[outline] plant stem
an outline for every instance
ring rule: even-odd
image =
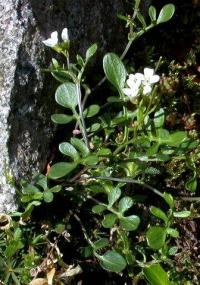
[[[77,214],[74,214],[70,209],[70,214],[74,216],[74,217],[80,225],[85,238],[90,245],[94,248],[94,244],[89,237],[85,228]]]
[[[77,92],[79,113],[82,127],[81,131],[82,131],[83,138],[85,142],[85,143],[89,150],[89,144],[87,134],[85,122],[83,114],[83,107],[81,101],[81,93],[80,82],[77,82],[76,84],[76,88]]]
[[[154,193],[158,195],[163,198],[163,194],[160,191],[153,187],[143,182],[138,181],[134,179],[122,178],[108,177],[100,176],[94,177],[96,176],[90,178],[92,178],[105,180],[112,181],[113,181],[125,183],[135,184],[140,185],[150,190]]]

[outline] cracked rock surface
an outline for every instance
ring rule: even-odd
[[[90,44],[97,42],[101,53],[113,50],[120,52],[123,48],[123,40],[125,36],[120,22],[117,18],[117,14],[122,13],[125,5],[123,0],[41,0],[0,0],[0,94],[0,212],[8,212],[16,209],[15,190],[11,182],[15,181],[19,182],[21,178],[30,178],[33,173],[44,170],[50,154],[50,148],[55,128],[50,121],[50,115],[55,111],[54,94],[56,86],[50,75],[44,73],[41,68],[48,67],[52,53],[42,44],[42,40],[48,38],[51,32],[56,30],[61,31],[64,27],[68,27],[74,51],[83,54]]]

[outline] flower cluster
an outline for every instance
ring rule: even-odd
[[[54,48],[57,44],[58,46],[58,33],[59,32],[55,31],[51,33],[51,37],[46,40],[43,41],[44,44],[49,47]],[[68,42],[69,40],[68,30],[69,29],[65,28],[62,30],[61,37],[64,42]]]
[[[124,88],[123,90],[124,94],[128,96],[132,102],[133,101],[141,94],[141,91],[143,95],[147,95],[151,93],[153,85],[153,84],[157,83],[160,79],[159,75],[155,75],[154,73],[154,69],[148,68],[144,68],[144,74],[140,73],[133,74],[129,74],[129,77],[126,83],[127,83],[128,88]]]

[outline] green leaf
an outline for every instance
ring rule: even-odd
[[[23,187],[22,192],[24,194],[28,195],[32,195],[36,193],[41,193],[39,189],[35,186],[31,184],[29,184],[25,187]]]
[[[169,247],[168,254],[171,256],[175,256],[176,252],[177,254],[178,249],[179,248],[175,246],[170,248]]]
[[[178,230],[171,228],[167,228],[166,230],[167,234],[173,237],[174,238],[178,238],[179,237],[179,233]]]
[[[149,11],[148,12],[152,22],[156,22],[156,14],[157,16],[156,8],[154,6],[150,6],[149,9]]]
[[[137,14],[137,18],[142,25],[143,28],[145,29],[147,25],[146,24],[145,20],[142,14],[138,11]]]
[[[149,247],[150,247],[155,250],[157,250],[163,247],[165,243],[166,237],[166,229],[163,227],[157,226],[153,226],[149,228],[146,234],[147,244],[148,242]]]
[[[98,157],[95,155],[92,154],[88,156],[83,159],[81,163],[83,163],[85,165],[90,165],[88,166],[93,165],[94,165],[98,163]]]
[[[103,220],[102,223],[103,227],[108,228],[112,228],[115,223],[115,222],[117,218],[118,217],[114,214],[109,214],[105,215]]]
[[[197,181],[196,176],[191,178],[186,182],[185,186],[188,191],[195,192],[197,188]]]
[[[41,202],[39,201],[34,201],[30,203],[29,203],[22,214],[23,221],[24,219],[25,221],[28,217],[29,219],[29,217],[35,206],[40,206],[41,204]]]
[[[168,219],[165,213],[160,209],[156,207],[152,206],[150,209],[150,212],[156,217],[162,220],[166,223],[167,223]]]
[[[120,223],[121,227],[122,227],[127,231],[133,231],[137,229],[140,223],[140,219],[139,217],[135,215],[130,215],[132,216],[124,217],[120,218]]]
[[[121,194],[121,192],[120,188],[115,187],[117,188],[112,188],[110,192],[108,194],[108,198],[109,206],[112,207],[115,202],[120,198]]]
[[[103,248],[109,245],[109,240],[106,238],[102,238],[94,242],[95,248],[95,250],[98,250]]]
[[[97,255],[95,252],[95,256],[100,260],[100,264],[104,269],[113,272],[117,272],[115,273],[121,272],[125,269],[126,265],[126,261],[123,256],[122,256],[118,253],[114,251],[107,251],[103,256]]]
[[[127,196],[125,197],[123,197],[119,202],[118,206],[120,213],[124,213],[125,212],[130,208],[132,207],[134,203],[132,198]]]
[[[166,5],[162,8],[160,12],[157,20],[157,24],[160,24],[168,21],[173,17],[175,10],[175,6],[172,4],[168,4]]]
[[[187,135],[186,132],[182,131],[178,131],[174,133],[169,136],[166,143],[170,146],[176,146],[180,145],[183,141],[187,139]]]
[[[51,73],[54,78],[58,81],[62,83],[69,81],[71,78],[67,72],[62,70],[53,70]]]
[[[85,64],[85,63],[82,57],[81,56],[77,54],[76,56],[77,62],[82,68]]]
[[[104,207],[106,206],[100,205],[96,205],[92,208],[92,212],[96,214],[100,214],[101,213],[108,208]]]
[[[90,105],[89,107],[85,109],[83,114],[84,114],[85,117],[89,118],[94,116],[99,113],[100,108],[99,105],[93,104],[95,105]]]
[[[172,195],[166,192],[164,192],[163,195],[163,197],[165,201],[169,206],[171,208],[175,207],[174,206],[174,200]]]
[[[159,128],[163,126],[164,124],[165,118],[164,114],[164,110],[163,108],[159,108],[161,109],[157,111],[154,115],[154,124],[156,128]]]
[[[82,157],[86,157],[89,153],[89,150],[85,143],[81,140],[77,138],[71,138],[71,140],[70,141],[73,146],[81,152]]]
[[[125,83],[126,77],[126,70],[121,60],[116,54],[112,53],[109,53],[105,55],[103,59],[103,66],[105,74],[108,80],[118,89],[119,89],[123,88]]]
[[[67,115],[63,114],[54,114],[51,116],[51,120],[55,123],[60,124],[66,124],[72,121],[73,119],[74,121],[74,117],[72,116]]]
[[[87,129],[87,132],[95,132],[99,130],[101,126],[100,123],[95,123],[93,124],[92,124],[90,128]]]
[[[178,212],[174,212],[173,215],[174,217],[179,218],[186,218],[190,216],[191,214],[191,212],[189,211],[182,211]]]
[[[53,201],[53,197],[54,197],[53,193],[49,191],[45,191],[43,194],[44,201],[47,203],[51,203]]]
[[[171,285],[167,274],[162,267],[158,264],[153,264],[149,266],[144,268],[143,271],[145,277],[150,284],[151,285]]]
[[[14,272],[11,272],[12,278],[14,282],[15,285],[21,285],[21,283]]]
[[[92,57],[93,57],[97,50],[97,44],[92,44],[94,45],[90,46],[86,52],[86,61],[87,61]]]
[[[159,143],[155,142],[157,143],[155,143],[151,146],[148,148],[146,153],[148,157],[152,156],[158,153],[159,147],[160,147]]]
[[[106,157],[110,155],[111,154],[111,150],[108,148],[101,148],[99,151],[98,149],[97,156],[103,157]]]
[[[147,25],[144,18],[142,14],[138,11],[137,13],[137,17],[138,21],[142,24],[143,29],[144,29],[148,26]]]
[[[9,241],[4,253],[7,258],[11,258],[15,253],[22,248],[23,248],[23,243],[19,240],[13,240]]]
[[[41,192],[36,192],[38,193],[30,194],[26,194],[22,196],[21,201],[21,202],[25,203],[30,202],[34,200],[41,200],[43,196],[43,193]]]
[[[112,103],[117,103],[122,102],[122,99],[118,97],[115,96],[111,96],[107,98],[107,102]]]
[[[60,152],[67,156],[68,156],[74,161],[79,161],[80,157],[77,151],[70,143],[66,142],[59,144],[59,148]]]
[[[57,193],[61,191],[62,187],[61,185],[57,185],[49,189],[48,190],[53,193]]]
[[[33,181],[34,181],[36,185],[42,187],[44,191],[48,186],[47,183],[47,178],[46,176],[42,174],[39,174],[37,175],[34,177],[33,176]]]
[[[51,179],[55,180],[61,178],[65,176],[71,172],[76,168],[77,164],[73,163],[63,162],[59,162],[61,163],[57,163],[53,165],[50,169],[49,173],[48,174],[48,178]]]
[[[59,86],[56,91],[55,98],[56,102],[60,105],[64,107],[69,108],[73,110],[77,106],[78,102],[78,100],[77,102],[78,97],[76,89],[76,85],[73,83],[68,82]]]

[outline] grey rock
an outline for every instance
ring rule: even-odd
[[[55,30],[60,32],[64,27],[68,27],[74,51],[83,54],[91,43],[98,42],[100,53],[112,50],[119,52],[123,49],[123,39],[126,38],[123,27],[116,17],[118,13],[123,13],[125,5],[123,0],[11,0],[0,0],[0,24],[1,28],[0,33],[0,105],[0,212],[8,212],[16,208],[15,195],[14,187],[12,181],[19,182],[22,177],[29,178],[35,172],[44,170],[50,154],[50,148],[55,128],[50,121],[50,115],[54,112],[55,108],[54,98],[55,84],[50,75],[43,73],[42,68],[48,66],[51,56],[51,52],[42,44],[42,40],[48,38],[51,32]]]

